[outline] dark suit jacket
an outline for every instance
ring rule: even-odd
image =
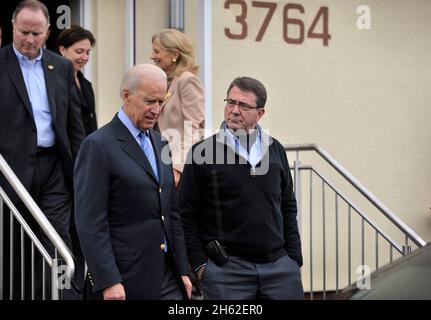
[[[81,86],[81,90],[78,90],[81,110],[82,121],[84,126],[85,136],[87,136],[91,133],[97,130],[97,121],[95,107],[95,100],[94,93],[91,82],[86,79],[83,74],[79,70],[78,74],[78,78],[80,82]]]
[[[93,133],[84,140],[76,162],[74,174],[75,198],[75,220],[80,241],[92,280],[96,292],[120,282],[124,284],[127,299],[159,299],[164,271],[165,255],[162,245],[167,236],[168,247],[174,258],[178,274],[187,274],[187,262],[183,231],[176,203],[172,169],[171,165],[161,163],[160,158],[162,148],[167,148],[167,144],[155,130],[149,130],[158,163],[160,183],[155,178],[148,160],[137,142],[116,115],[111,122]]]
[[[12,44],[0,49],[0,152],[12,168],[25,187],[29,189],[34,171],[37,142],[37,133],[31,105],[17,57],[13,49]],[[67,60],[52,52],[44,49],[42,60],[49,104],[51,110],[56,143],[61,157],[65,174],[71,186],[74,159],[84,136],[78,101],[77,89],[74,81],[72,64]],[[0,176],[0,185],[6,187],[6,193],[10,193],[9,187]]]

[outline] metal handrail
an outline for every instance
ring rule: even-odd
[[[6,194],[4,190],[0,186],[0,196],[3,200],[6,205],[12,213],[14,217],[23,228],[25,232],[41,254],[50,267],[52,267],[52,262],[51,258],[48,253],[30,227],[21,215],[15,206]]]
[[[368,216],[364,211],[360,209],[358,205],[350,199],[338,188],[324,175],[316,168],[308,165],[306,166],[301,166],[301,170],[310,170],[316,174],[319,177],[342,199],[353,209],[376,231],[392,246],[401,254],[403,253],[402,248],[397,242],[378,225],[368,217]]]
[[[283,145],[286,152],[289,151],[314,151],[318,154],[339,173],[355,188],[377,208],[382,213],[401,230],[419,247],[422,247],[426,245],[426,241],[424,240],[418,235],[394,213],[388,208],[371,192],[361,183],[346,169],[339,163],[325,150],[316,144],[311,143],[307,144],[288,144]]]
[[[30,195],[21,182],[10,167],[1,154],[0,155],[0,170],[21,200],[27,208],[50,241],[57,250],[59,254],[64,260],[67,267],[66,270],[65,275],[68,279],[72,280],[75,272],[75,264],[71,254],[68,248],[51,224]]]

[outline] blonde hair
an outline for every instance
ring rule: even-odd
[[[195,50],[193,44],[191,40],[188,36],[181,32],[175,29],[165,29],[157,33],[152,36],[152,43],[156,42],[163,50],[168,52],[175,53],[179,54],[178,58],[176,62],[174,70],[171,75],[167,75],[170,79],[176,76],[180,76],[184,71],[188,71],[196,75],[197,75],[199,71],[199,67],[196,63]]]

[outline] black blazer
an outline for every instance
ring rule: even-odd
[[[95,100],[94,93],[91,82],[86,79],[82,73],[79,70],[77,75],[81,86],[81,90],[78,90],[80,103],[82,120],[84,128],[85,134],[86,137],[91,133],[97,130],[97,121],[95,109]]]
[[[0,49],[0,152],[12,168],[26,188],[29,189],[34,169],[37,144],[37,133],[31,105],[17,57],[11,44]],[[74,81],[73,68],[71,62],[48,50],[44,50],[42,61],[49,104],[51,110],[55,135],[56,145],[61,156],[64,172],[71,186],[74,159],[78,151],[84,135],[78,100],[77,88]],[[0,176],[0,185],[8,188],[4,180]]]
[[[137,142],[116,115],[111,122],[86,138],[81,146],[74,170],[75,204],[75,218],[78,234],[94,287],[94,291],[99,291],[120,282],[124,285],[127,299],[160,299],[165,261],[165,254],[162,245],[166,236],[170,253],[174,258],[177,274],[187,274],[187,260],[181,220],[177,208],[172,169],[171,164],[163,164],[160,160],[162,150],[169,151],[167,144],[155,130],[149,130],[158,163],[160,182],[156,180],[150,164]]]

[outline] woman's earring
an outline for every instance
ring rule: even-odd
[[[177,61],[176,58],[173,58],[172,61],[175,62]]]

